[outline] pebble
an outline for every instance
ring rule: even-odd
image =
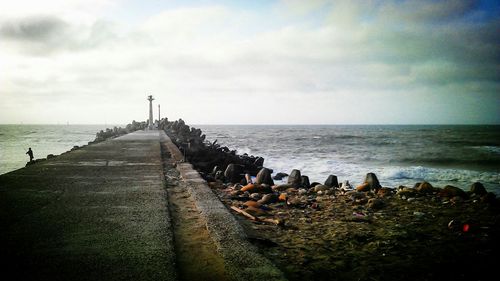
[[[407,201],[410,202],[414,201],[417,199],[413,197],[409,198],[407,198]]]
[[[261,199],[262,197],[263,196],[259,193],[253,193],[248,196],[252,199],[257,201]]]
[[[422,217],[426,214],[425,213],[417,211],[413,212],[413,215],[418,217]]]

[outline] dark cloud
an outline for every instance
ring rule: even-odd
[[[35,16],[14,20],[6,21],[0,25],[0,36],[1,36],[7,39],[16,40],[38,42],[44,42],[51,41],[56,37],[58,37],[66,32],[69,26],[67,23],[56,17],[50,16]]]
[[[55,16],[32,16],[30,17],[7,20],[0,23],[0,38],[5,39],[4,42],[15,44],[15,50],[20,50],[28,54],[38,56],[48,55],[62,51],[78,51],[96,48],[107,42],[118,39],[114,33],[112,24],[105,21],[97,21],[89,25],[81,25],[71,24]]]

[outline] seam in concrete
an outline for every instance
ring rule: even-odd
[[[282,272],[264,256],[258,253],[258,249],[249,242],[243,229],[234,217],[212,191],[207,184],[193,168],[191,164],[183,161],[183,156],[177,147],[164,132],[160,132],[161,141],[165,143],[173,158],[177,163],[176,168],[180,173],[182,178],[186,183],[188,190],[195,200],[195,204],[205,221],[207,229],[224,261],[226,270],[229,276],[234,280],[286,280]]]

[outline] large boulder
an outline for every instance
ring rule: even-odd
[[[274,182],[271,176],[271,174],[270,170],[266,168],[262,168],[258,173],[256,177],[255,182],[258,184],[263,184],[274,185]]]
[[[244,177],[244,170],[243,172],[244,167],[243,165],[231,164],[229,164],[226,169],[224,173],[225,180],[231,183],[239,183]]]
[[[325,185],[330,187],[337,188],[339,187],[337,176],[333,175],[329,175],[327,179],[324,184]]]
[[[435,190],[433,186],[429,183],[424,181],[425,182],[420,183],[416,188],[417,191],[421,193],[431,193]]]
[[[263,157],[259,157],[256,159],[255,160],[253,164],[258,167],[262,167],[264,163],[264,159]]]
[[[275,180],[282,180],[283,178],[288,176],[288,174],[281,172],[277,173],[273,178]]]
[[[472,184],[470,188],[470,192],[477,195],[482,196],[486,194],[487,194],[487,192],[484,186],[480,182],[476,182]]]
[[[311,187],[310,182],[308,176],[301,176],[301,180],[302,178],[301,183],[302,187],[306,188],[310,188]]]
[[[467,199],[467,195],[465,191],[457,187],[451,186],[452,185],[447,185],[439,192],[439,196],[449,198],[460,197],[465,199],[466,197]]]
[[[383,186],[381,186],[377,177],[374,173],[368,173],[365,178],[365,184],[366,182],[369,186],[370,191],[371,190],[377,191]]]
[[[299,187],[300,186],[302,181],[301,174],[300,170],[294,169],[290,174],[288,178],[288,179],[287,183],[295,187]]]

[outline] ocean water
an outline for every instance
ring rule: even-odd
[[[0,174],[6,173],[24,167],[29,160],[29,156],[25,154],[30,146],[33,150],[35,159],[40,158],[46,158],[47,154],[52,154],[56,155],[69,150],[76,145],[80,146],[94,140],[97,132],[104,129],[110,125],[102,125],[0,125]]]
[[[288,126],[195,125],[194,127],[201,128],[210,142],[217,139],[219,144],[224,145],[239,152],[265,157],[265,166],[277,172],[289,173],[293,169],[299,169],[305,175],[309,176],[311,181],[323,182],[331,174],[337,175],[340,181],[349,180],[352,185],[361,184],[367,172],[375,172],[383,186],[396,187],[400,185],[412,186],[417,182],[425,180],[436,186],[452,185],[466,189],[475,181],[481,181],[488,190],[500,195],[500,126],[337,126],[333,125],[301,126]],[[0,174],[24,167],[29,158],[25,153],[30,146],[33,150],[35,158],[44,158],[49,154],[59,154],[69,150],[75,145],[83,145],[94,139],[97,132],[111,126],[99,125],[0,125]]]
[[[306,126],[231,126],[199,125],[210,141],[217,139],[219,144],[224,145],[239,152],[265,157],[265,166],[277,172],[289,173],[293,169],[300,169],[303,175],[309,176],[311,182],[317,181],[323,183],[330,174],[338,175],[339,181],[347,180],[354,185],[362,183],[367,172],[375,172],[383,186],[394,187],[401,185],[412,186],[417,182],[425,180],[438,187],[449,184],[468,190],[472,183],[478,181],[484,184],[487,189],[500,195],[500,126],[344,126],[328,125]]]

